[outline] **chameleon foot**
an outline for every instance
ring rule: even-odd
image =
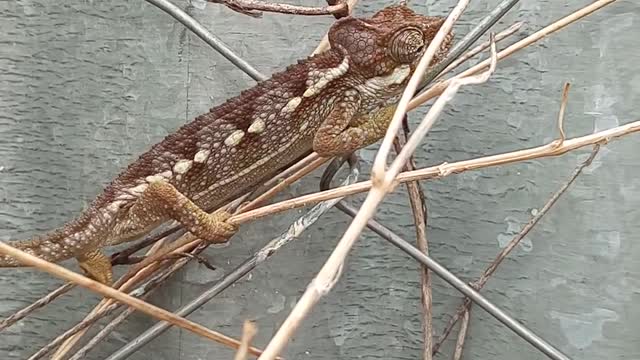
[[[86,276],[106,285],[111,285],[112,281],[112,268],[110,259],[98,250],[96,250],[77,257],[81,269],[82,269]]]
[[[197,237],[211,243],[220,243],[225,242],[238,231],[238,227],[225,221],[231,217],[232,214],[226,211],[219,210],[211,214],[208,214],[204,212],[197,214],[198,220],[189,229],[190,232]]]

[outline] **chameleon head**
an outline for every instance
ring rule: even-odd
[[[381,95],[378,90],[389,93],[394,93],[403,89],[429,44],[442,25],[445,19],[441,17],[424,16],[416,13],[406,6],[400,5],[385,8],[369,19],[362,19],[350,17],[342,19],[335,23],[329,33],[329,40],[332,48],[338,49],[346,55],[349,61],[350,73],[365,79],[373,80],[371,90]],[[432,65],[442,60],[449,50],[452,44],[453,34],[449,33],[434,57]]]

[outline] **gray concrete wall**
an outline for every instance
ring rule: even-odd
[[[253,84],[252,80],[161,11],[143,1],[65,1],[19,0],[0,3],[0,240],[24,238],[54,228],[77,214],[121,168],[152,144],[188,120]],[[591,167],[505,263],[483,291],[487,297],[577,359],[639,359],[640,248],[637,244],[640,227],[639,145],[637,135],[607,145]],[[637,69],[640,4],[633,0],[619,2],[501,63],[488,84],[463,89],[419,148],[417,162],[423,166],[534,146],[553,139],[562,83],[573,83],[565,124],[569,136],[576,136],[636,120],[640,91]],[[318,305],[287,350],[288,359],[414,359],[420,356],[419,278],[415,262],[368,231],[355,248],[343,276],[333,292]],[[429,198],[429,235],[433,256],[466,280],[474,280],[506,242],[566,179],[576,165],[588,155],[587,148],[556,159],[546,159],[461,174],[423,184]],[[327,257],[349,220],[333,210],[299,240],[192,316],[192,320],[232,335],[239,335],[243,319],[256,318],[260,331],[255,343],[264,345]],[[267,14],[261,19],[248,18],[211,3],[204,8],[179,1],[188,11],[266,75],[310,53],[333,19],[329,17],[300,18]],[[185,303],[285,228],[300,212],[292,211],[244,227],[227,248],[207,250],[206,256],[222,270],[213,273],[193,263],[153,296],[151,302],[172,310]],[[96,295],[77,289],[0,335],[0,352],[2,359],[24,359],[77,321],[98,301]],[[542,359],[542,355],[478,308],[473,313],[465,359]],[[0,270],[0,313],[3,317],[32,302],[62,282],[36,270]],[[230,359],[230,352],[186,332],[170,330],[132,359]],[[528,33],[591,1],[585,0],[564,1],[522,1],[503,24],[525,20]],[[387,199],[377,218],[408,239],[415,237],[407,198],[401,189]],[[135,315],[87,358],[100,360],[154,322],[145,315]],[[435,329],[439,331],[461,299],[457,292],[438,280],[434,281]],[[499,1],[474,2],[458,27],[459,34]],[[413,5],[419,11],[442,15],[453,2],[431,1]],[[315,191],[318,179],[316,175],[292,186],[283,197]],[[387,2],[366,0],[356,10],[359,15],[370,15]],[[361,152],[367,169],[375,152],[375,146]],[[411,116],[416,123],[424,108]]]

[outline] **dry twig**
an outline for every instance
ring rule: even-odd
[[[241,338],[241,344],[233,360],[246,360],[248,355],[248,349],[252,340],[255,336],[257,332],[257,328],[254,321],[245,320],[243,327],[243,334]]]
[[[466,160],[450,163],[444,163],[434,166],[401,173],[397,176],[395,183],[401,183],[417,180],[429,180],[473,170],[542,158],[559,156],[571,151],[587,146],[602,143],[607,143],[620,137],[640,131],[640,120],[630,123],[576,138],[567,139],[560,146],[556,146],[557,140],[541,146]],[[238,224],[275,213],[313,204],[318,202],[368,191],[372,186],[372,181],[370,180],[302,196],[262,207],[255,210],[232,217],[229,221]]]
[[[3,242],[0,242],[0,253],[11,256],[26,265],[34,267],[81,286],[89,289],[106,297],[112,298],[128,305],[139,311],[170,323],[201,336],[230,347],[236,348],[240,345],[239,341],[178,316],[172,313],[100,283],[76,273],[56,264],[51,263],[13,247]],[[252,353],[257,354],[261,352],[257,349],[252,349]]]
[[[498,53],[498,60],[501,60],[555,32],[556,32],[575,22],[616,1],[617,0],[598,0],[558,20],[510,46]],[[439,95],[447,88],[449,83],[453,79],[449,79],[435,84],[435,85],[417,96],[410,102],[408,109],[410,110]],[[470,68],[458,75],[462,77],[478,73],[490,65],[492,60],[488,59]]]
[[[443,70],[433,81],[437,81],[445,75],[453,70],[463,63],[485,50],[489,48],[491,44],[491,40],[489,40],[475,47],[464,54],[454,61]],[[503,40],[509,37],[519,31],[523,24],[522,22],[516,22],[506,29],[500,32],[495,35],[495,42],[498,43]]]
[[[432,297],[431,276],[428,268],[424,265],[420,265],[421,300],[421,304],[423,316],[422,320],[423,342],[423,360],[432,360],[433,333],[432,314]],[[406,182],[407,190],[414,219],[414,223],[416,231],[417,248],[427,255],[429,254],[428,247],[428,242],[426,232],[428,211],[427,209],[426,198],[418,181]],[[410,133],[406,115],[403,124],[403,138],[398,136],[394,145],[397,154],[400,152],[402,147]],[[412,155],[404,168],[405,171],[412,171],[416,168],[413,156]]]
[[[473,287],[478,291],[483,288],[487,281],[492,276],[503,261],[529,232],[533,229],[558,200],[575,181],[585,168],[589,166],[599,151],[600,145],[596,143],[588,159],[578,166],[567,180],[549,199],[542,208],[529,221],[521,230],[518,234],[513,237],[505,247],[501,250],[493,261],[476,281],[472,283]],[[465,298],[462,305],[459,306],[457,311],[445,327],[443,332],[434,346],[433,351],[435,355],[439,349],[450,333],[455,325],[470,309],[472,303],[469,298]]]
[[[258,18],[262,16],[262,11],[287,14],[312,16],[317,15],[333,15],[337,18],[343,17],[349,15],[349,6],[345,3],[338,3],[334,5],[330,5],[325,7],[309,7],[278,3],[273,3],[255,0],[207,0],[208,2],[222,4],[234,11],[250,16]]]
[[[454,348],[454,352],[451,360],[460,360],[462,356],[463,352],[465,339],[468,332],[468,327],[470,320],[470,309],[464,312],[462,318],[462,322],[461,322],[457,340]]]
[[[349,251],[362,230],[389,188],[385,191],[374,188],[365,201],[361,210],[345,233],[325,264],[312,281],[290,314],[265,349],[260,359],[273,359],[280,353],[288,340],[314,305],[331,289],[339,277],[345,260]],[[408,102],[418,85],[425,70],[454,23],[468,3],[468,0],[461,0],[446,20],[428,47],[408,85],[402,97],[381,148],[380,152],[384,153],[385,140],[393,139],[397,131],[399,122],[404,116]],[[426,118],[409,140],[395,161],[402,160],[402,167],[406,162],[408,149],[412,152],[415,148],[415,141],[412,145],[412,140],[421,133],[424,128],[423,124],[429,122],[429,113],[433,117],[437,116],[448,99],[445,95],[438,99],[429,112]],[[462,79],[452,82],[449,95],[453,96],[459,87],[466,84],[488,79],[488,73],[483,76]],[[376,174],[373,174],[375,184]]]

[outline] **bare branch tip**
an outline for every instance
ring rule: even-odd
[[[564,124],[563,126],[565,112],[568,101],[568,95],[570,87],[570,83],[566,81],[563,86],[563,90],[560,109],[557,122],[557,125],[560,136],[558,146],[562,144],[565,141],[566,137],[564,129]]]

